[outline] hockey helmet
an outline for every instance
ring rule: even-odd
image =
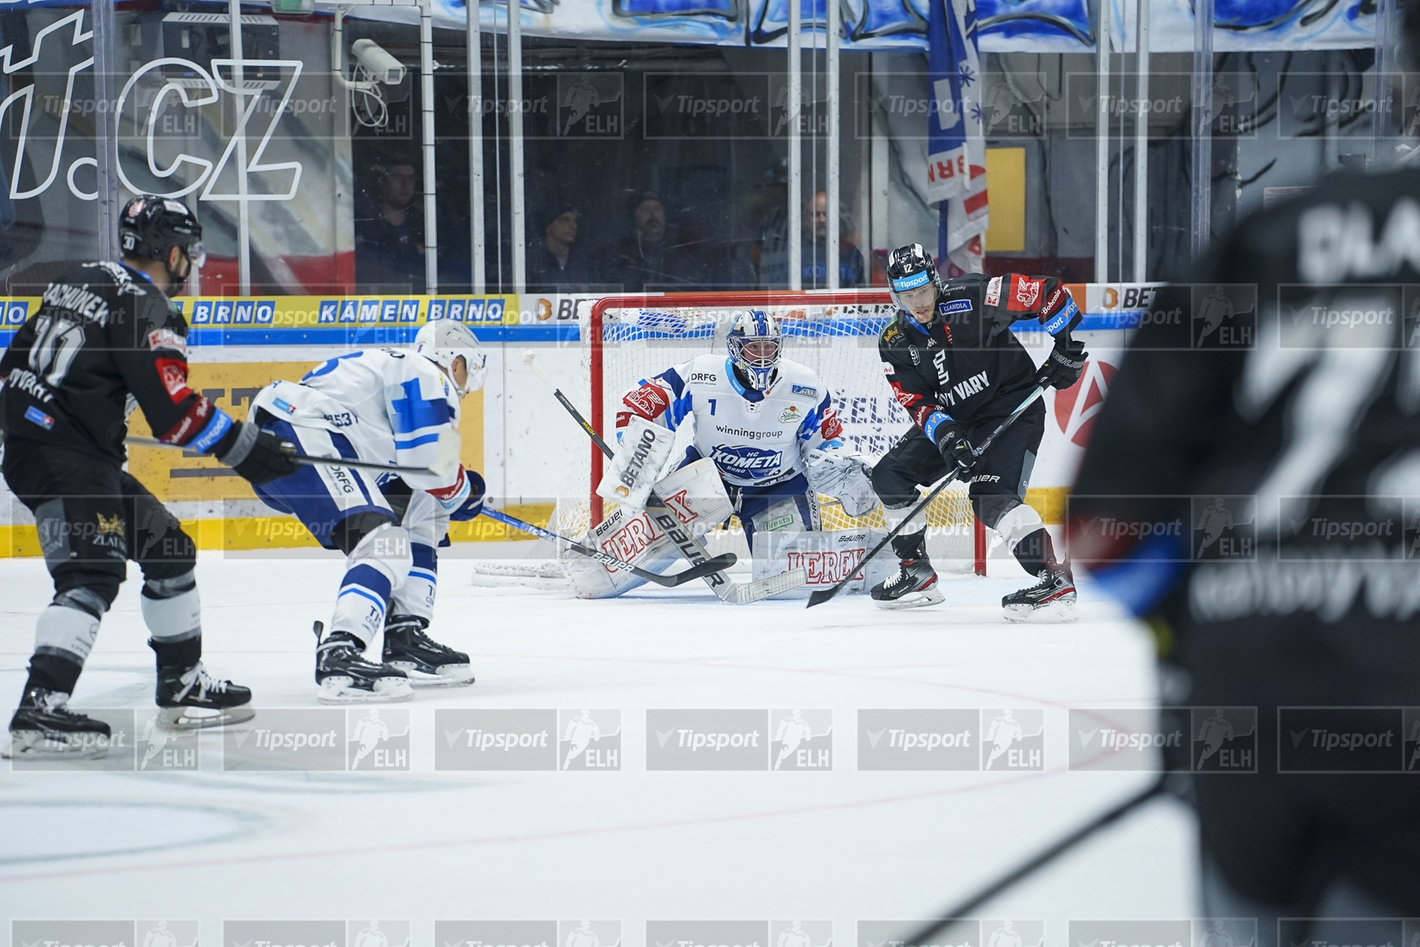
[[[911,312],[935,300],[942,290],[943,286],[932,259],[921,244],[913,243],[891,251],[887,265],[887,273],[892,301],[901,309]]]
[[[453,368],[458,357],[463,356],[468,378],[462,386],[454,385],[460,397],[483,386],[486,374],[486,353],[482,352],[479,342],[468,327],[459,322],[443,319],[426,323],[415,335],[414,350],[439,365],[448,377],[453,381]]]
[[[202,240],[202,228],[192,210],[182,201],[148,194],[135,197],[126,204],[121,213],[118,227],[121,251],[124,255],[166,262],[171,246],[180,246],[194,267],[201,267],[205,261],[205,252]]]
[[[782,342],[782,332],[776,319],[765,311],[752,309],[740,312],[733,317],[727,336],[727,346],[732,364],[746,377],[754,388],[761,391],[769,389],[776,379]]]

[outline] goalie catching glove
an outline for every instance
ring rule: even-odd
[[[856,518],[869,514],[879,503],[871,482],[872,468],[860,455],[837,449],[817,449],[807,452],[805,473],[811,487],[817,492],[837,499],[848,516]]]

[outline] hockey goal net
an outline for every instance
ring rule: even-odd
[[[748,292],[613,296],[578,302],[581,354],[578,393],[568,389],[569,397],[589,412],[588,419],[610,440],[620,398],[641,380],[700,354],[725,352],[725,332],[734,313],[747,308],[763,309],[777,318],[784,334],[783,357],[809,366],[830,390],[843,427],[845,446],[877,461],[901,436],[911,423],[886,382],[877,349],[877,336],[894,316],[886,291],[834,291],[830,292]],[[964,485],[950,484],[927,508],[929,551],[939,571],[985,574],[986,543],[984,531],[972,514]],[[576,452],[558,499],[552,528],[563,535],[580,536],[607,513],[594,489],[603,474],[604,457],[588,439],[586,450]],[[886,526],[880,509],[857,521],[848,517],[832,498],[819,497],[824,529],[841,529],[853,526]],[[743,534],[733,519],[728,529],[715,531],[707,541],[713,552],[728,549],[744,554]],[[683,427],[679,438],[689,441],[688,425]],[[683,456],[679,442],[673,460]]]

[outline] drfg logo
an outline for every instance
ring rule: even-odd
[[[436,709],[435,770],[529,771],[527,770],[557,770],[557,711],[553,709]]]
[[[861,770],[977,770],[979,766],[979,711],[972,709],[951,710],[883,709],[858,711],[858,763]]]
[[[223,770],[301,770],[340,771],[346,769],[345,750],[347,741],[345,711],[335,708],[310,709],[263,710],[255,725],[243,729],[223,731]]]

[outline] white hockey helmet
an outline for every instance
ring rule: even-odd
[[[732,364],[744,374],[754,388],[763,391],[771,387],[776,378],[783,336],[777,321],[772,315],[762,310],[750,309],[738,313],[731,321],[727,337],[727,346]]]
[[[419,329],[415,337],[414,351],[437,363],[452,382],[454,364],[459,357],[463,357],[467,375],[464,385],[455,387],[460,397],[483,386],[486,374],[486,356],[473,333],[462,323],[449,320],[437,320],[427,323]]]

